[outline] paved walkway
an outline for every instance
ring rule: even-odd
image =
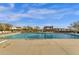
[[[51,40],[8,40],[6,43],[0,44],[0,54],[3,55],[77,55],[78,54],[79,56],[79,40],[75,40],[71,39],[67,40],[69,39],[55,39]]]

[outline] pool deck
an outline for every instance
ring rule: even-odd
[[[5,34],[1,34],[0,37],[3,37],[13,35],[20,34],[20,32],[15,32],[17,33],[11,33]]]
[[[9,40],[5,42],[0,44],[0,55],[79,55],[79,40],[77,39],[73,40],[75,39],[58,39],[48,40],[50,39],[44,40],[46,39],[40,40],[35,40],[37,39],[33,40]]]

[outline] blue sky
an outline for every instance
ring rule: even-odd
[[[60,4],[56,3],[36,3],[38,4],[34,3],[0,3],[0,22],[4,23],[8,23],[12,24],[16,26],[42,26],[53,25],[55,27],[66,27],[70,25],[70,24],[74,22],[79,21],[79,4],[75,4],[71,3],[72,4],[65,3],[67,4],[62,3],[64,4],[58,3]]]

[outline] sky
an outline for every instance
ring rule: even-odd
[[[70,24],[74,22],[79,21],[79,4],[75,4],[71,3],[72,4],[66,3],[0,3],[0,23],[7,23],[11,24],[15,26],[48,26],[61,27],[65,28],[69,26]]]

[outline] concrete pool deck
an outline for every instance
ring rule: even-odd
[[[9,40],[6,42],[0,45],[0,55],[79,55],[79,40],[77,39],[73,40],[75,39],[55,39],[51,40],[49,39],[45,40],[46,39],[42,40]]]
[[[13,35],[20,34],[20,32],[15,32],[17,33],[11,33],[5,34],[1,34],[0,37],[3,37]]]

